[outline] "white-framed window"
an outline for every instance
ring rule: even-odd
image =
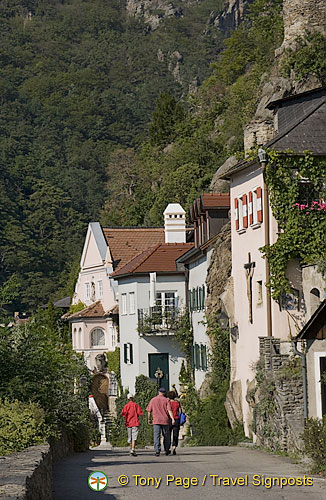
[[[117,345],[117,334],[116,330],[114,326],[110,326],[111,343],[113,349],[115,349]]]
[[[326,385],[324,382],[323,376],[326,371],[326,352],[314,352],[315,374],[315,382],[316,404],[316,412],[318,418],[322,418],[326,413]]]
[[[241,195],[238,199],[238,229],[239,231],[243,229],[243,199]]]
[[[103,282],[104,281],[100,280],[97,282],[98,294],[98,298],[103,298]]]
[[[121,296],[121,313],[122,315],[126,315],[127,313],[127,295],[126,293],[122,293]]]
[[[105,345],[105,331],[100,328],[95,328],[95,329],[91,331],[91,347],[101,346]]]
[[[129,343],[125,343],[127,344],[124,344],[124,363],[127,364],[133,364],[133,344]]]
[[[167,311],[171,311],[177,308],[177,299],[176,292],[169,292],[163,291],[165,292],[156,292],[156,306],[160,307],[164,310]]]
[[[90,284],[91,283],[87,282],[85,284],[85,296],[86,300],[90,300],[90,293],[91,291]]]
[[[136,310],[135,296],[135,292],[129,292],[129,313],[131,314],[135,314]]]
[[[253,225],[257,224],[258,220],[257,213],[257,188],[253,190],[252,195],[252,223]]]

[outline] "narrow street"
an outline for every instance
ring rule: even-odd
[[[165,456],[155,457],[151,449],[139,450],[137,457],[130,457],[126,449],[107,450],[105,446],[92,449],[86,453],[75,454],[54,465],[53,490],[53,500],[86,500],[101,498],[125,500],[152,499],[159,500],[167,498],[192,499],[199,496],[203,499],[223,498],[229,500],[247,499],[254,500],[266,499],[281,500],[324,500],[326,493],[326,480],[306,475],[301,467],[294,464],[290,459],[242,447],[213,447],[179,448],[177,456]],[[88,487],[88,476],[94,471],[104,472],[108,478],[108,487],[101,492],[93,491]],[[118,478],[121,474],[128,476],[128,484],[124,486],[119,485]],[[279,486],[268,487],[270,478],[283,483],[283,489]],[[302,483],[313,482],[310,486]],[[296,482],[296,485],[284,485]],[[193,485],[189,484],[193,477]]]

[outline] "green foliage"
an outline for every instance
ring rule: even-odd
[[[285,56],[282,63],[282,70],[284,75],[289,77],[293,70],[297,80],[304,79],[310,75],[314,75],[319,78],[321,82],[325,85],[326,81],[326,63],[324,55],[326,48],[326,36],[320,33],[307,31],[305,37],[296,39],[296,49],[287,49]]]
[[[312,458],[314,464],[313,467],[313,472],[318,473],[320,472],[325,473],[326,471],[326,415],[321,419],[317,419],[311,418],[306,421],[305,429],[302,435],[305,447],[304,451],[308,456]]]
[[[30,402],[37,404],[44,411],[44,420],[47,431],[47,436],[58,436],[63,429],[72,434],[76,441],[76,449],[88,447],[90,427],[88,403],[89,386],[90,382],[87,368],[82,357],[77,355],[72,351],[71,342],[67,340],[66,326],[55,317],[56,312],[52,307],[47,310],[41,310],[26,324],[8,329],[0,328],[0,398],[19,401],[26,404]]]
[[[18,297],[19,293],[20,285],[17,278],[16,274],[12,274],[9,279],[0,286],[0,320],[2,317],[2,315],[7,316],[6,310],[4,306],[7,306],[13,302]]]
[[[266,180],[270,194],[270,198],[273,214],[277,221],[281,231],[276,242],[270,246],[261,248],[262,252],[268,257],[270,268],[270,278],[269,285],[272,291],[272,295],[275,300],[279,299],[283,292],[288,292],[290,287],[286,274],[287,265],[290,259],[298,258],[302,264],[314,264],[325,259],[326,211],[317,204],[307,206],[300,201],[300,183],[302,179],[310,182],[315,191],[318,199],[323,198],[325,194],[324,180],[326,176],[326,161],[322,158],[315,158],[309,153],[297,157],[290,153],[286,154],[280,154],[276,152],[269,152],[269,159],[266,170]]]
[[[20,451],[28,447],[43,443],[47,434],[44,422],[44,411],[36,403],[24,403],[16,400],[10,401],[7,399],[0,400],[0,455],[5,455],[11,453]]]
[[[121,377],[120,370],[120,348],[116,347],[114,351],[110,351],[106,353],[106,355],[108,363],[108,370],[114,372],[116,376],[118,381],[119,381]]]
[[[176,135],[176,128],[182,121],[184,117],[184,112],[180,103],[178,103],[174,97],[168,94],[162,94],[158,99],[156,103],[156,108],[152,116],[152,120],[149,127],[149,133],[152,145],[164,146],[175,139]]]
[[[174,339],[178,344],[185,356],[186,360],[186,363],[188,370],[190,367],[191,351],[193,343],[193,335],[192,326],[189,314],[188,309],[184,309],[186,310],[178,316],[176,322],[174,334]],[[184,371],[186,368],[182,362],[179,379],[182,375],[185,375]]]
[[[69,308],[69,314],[73,314],[80,311],[84,310],[86,307],[86,305],[82,302],[79,300],[77,304],[71,304]]]
[[[300,357],[296,356],[290,356],[288,362],[283,364],[280,370],[276,373],[276,377],[280,379],[287,380],[299,379],[302,378],[302,363]]]
[[[157,395],[157,384],[144,375],[139,375],[136,379],[134,401],[142,408],[144,415],[140,419],[140,423],[137,444],[139,446],[151,445],[153,441],[153,427],[147,423],[146,408],[150,400]],[[124,418],[120,415],[124,405],[128,403],[127,394],[127,390],[116,399],[116,406],[117,416],[113,421],[113,423],[110,429],[110,441],[113,446],[127,446],[127,433]]]
[[[229,381],[230,373],[230,343],[229,330],[221,328],[218,324],[215,318],[212,317],[208,319],[207,326],[207,334],[209,335],[211,346],[211,354],[209,362],[211,372],[210,383],[210,387],[212,391],[217,392],[219,391],[224,382]]]

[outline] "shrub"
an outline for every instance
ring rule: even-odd
[[[44,412],[37,404],[31,403],[23,403],[17,400],[11,401],[5,399],[0,401],[0,455],[5,455],[11,453],[20,451],[31,446],[43,443],[46,435],[46,427],[44,423]]]
[[[302,435],[305,447],[305,451],[306,455],[313,459],[314,464],[313,467],[313,472],[322,472],[326,473],[326,416],[324,415],[322,419],[317,419],[311,418],[307,420],[305,429]]]
[[[152,444],[153,440],[153,432],[152,427],[147,423],[146,412],[146,408],[150,400],[157,395],[157,384],[144,375],[140,375],[136,377],[135,388],[135,402],[140,405],[144,413],[144,414],[140,419],[140,423],[137,444],[143,446]],[[116,406],[117,416],[113,421],[110,430],[110,441],[113,446],[127,446],[127,431],[126,431],[124,418],[120,416],[123,406],[128,402],[127,395],[127,390],[116,399]]]

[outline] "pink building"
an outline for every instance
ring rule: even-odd
[[[255,364],[259,358],[259,338],[270,336],[281,339],[280,348],[285,355],[290,349],[289,339],[297,334],[296,323],[303,326],[305,319],[305,305],[302,287],[302,270],[298,262],[293,261],[289,263],[287,273],[292,289],[289,295],[281,298],[278,302],[271,299],[265,284],[269,279],[268,264],[259,249],[267,244],[273,244],[278,236],[278,225],[272,214],[265,185],[263,171],[266,162],[262,156],[261,161],[243,161],[223,172],[219,177],[230,181],[232,238],[232,272],[234,292],[234,310],[230,311],[231,327],[231,399],[238,399],[241,404],[241,409],[246,435],[250,435],[251,410],[246,397],[248,389],[252,388],[255,375]],[[316,155],[325,154],[325,88],[269,103],[269,107],[274,110],[274,121],[275,137],[263,147],[280,151],[293,150],[298,155],[307,149]]]

